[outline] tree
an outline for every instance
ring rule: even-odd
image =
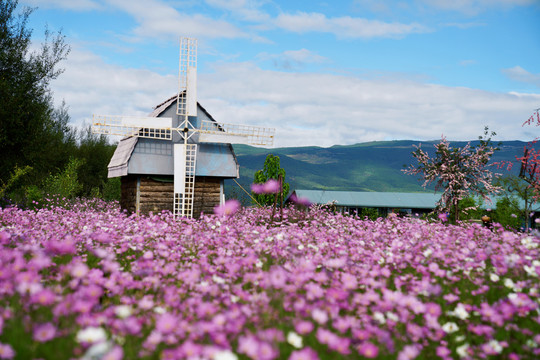
[[[496,135],[493,131],[488,138],[489,131],[486,126],[484,136],[480,136],[478,145],[471,145],[470,141],[464,148],[453,148],[443,135],[440,143],[434,145],[436,150],[434,158],[430,158],[429,154],[418,146],[412,154],[418,161],[417,166],[411,165],[402,171],[414,175],[421,174],[424,181],[424,187],[436,180],[435,190],[445,189],[438,204],[439,210],[451,212],[456,223],[459,219],[459,201],[470,195],[478,195],[489,201],[488,195],[499,191],[499,187],[492,185],[493,174],[487,167],[491,157],[497,149],[491,145],[491,136]]]
[[[525,146],[523,157],[517,158],[517,161],[521,163],[521,167],[519,176],[530,184],[530,188],[534,190],[534,197],[537,201],[540,197],[540,152],[533,147],[538,142],[539,138],[535,138]],[[540,109],[536,109],[535,113],[526,121],[522,125],[531,125],[540,126]]]
[[[272,154],[268,154],[264,163],[263,169],[254,173],[254,184],[263,184],[272,179],[279,181],[281,181],[281,192],[280,196],[282,200],[288,195],[290,186],[285,181],[285,170],[280,167],[280,161],[279,156],[275,156]],[[253,198],[261,205],[270,205],[274,204],[275,198],[274,194],[258,194],[252,191]]]
[[[34,179],[39,181],[47,177],[50,172],[57,171],[65,166],[70,157],[64,155],[63,145],[70,142],[65,137],[67,123],[61,121],[62,111],[55,112],[49,87],[51,80],[55,79],[63,72],[56,66],[69,54],[69,48],[65,43],[62,33],[54,34],[45,29],[45,40],[40,49],[35,51],[30,51],[31,39],[31,30],[27,29],[26,25],[32,9],[25,7],[19,15],[14,14],[18,4],[18,0],[0,0],[0,154],[2,154],[0,162],[0,182],[7,183],[14,169],[32,166]],[[59,148],[63,149],[59,154]]]
[[[522,178],[510,175],[497,179],[496,184],[497,185],[506,190],[502,193],[503,198],[502,200],[506,199],[508,204],[512,205],[511,207],[511,211],[520,217],[525,223],[525,228],[527,232],[529,229],[530,215],[536,210],[534,207],[536,190],[532,187]],[[517,198],[523,200],[523,208],[519,203]],[[499,210],[499,206],[497,203],[497,210]]]
[[[78,174],[82,187],[82,191],[81,195],[85,196],[103,194],[104,187],[108,181],[107,177],[108,173],[107,166],[115,150],[115,146],[110,144],[106,136],[93,134],[90,126],[78,135],[79,144],[75,155],[80,159],[84,161],[78,170]]]

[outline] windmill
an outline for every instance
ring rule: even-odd
[[[275,129],[253,126],[218,123],[214,121],[197,119],[197,40],[184,37],[180,39],[179,88],[176,100],[176,117],[159,117],[109,116],[93,115],[92,132],[99,134],[123,136],[130,136],[168,141],[173,143],[174,179],[173,212],[175,217],[193,217],[194,190],[198,143],[227,143],[269,146],[273,144]]]

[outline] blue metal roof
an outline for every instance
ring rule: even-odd
[[[307,198],[312,204],[327,204],[335,201],[337,206],[356,208],[386,208],[409,209],[434,209],[442,194],[440,193],[413,193],[391,192],[365,192],[343,191],[307,190],[296,190],[292,192],[299,198]],[[483,209],[496,209],[496,204],[498,200],[502,199],[502,196],[491,196],[491,203],[484,201],[480,207]],[[540,203],[536,203],[531,207],[535,211],[540,210]],[[520,208],[525,206],[523,200],[519,199]]]
[[[436,207],[436,203],[441,198],[441,193],[410,193],[388,192],[362,192],[340,191],[310,190],[295,190],[294,192],[298,198],[307,198],[311,203],[318,204],[326,204],[335,201],[337,206],[354,207],[392,208],[427,209],[432,209]]]

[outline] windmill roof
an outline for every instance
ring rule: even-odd
[[[177,99],[177,95],[174,95],[169,98],[163,102],[154,107],[154,110],[147,116],[154,117],[158,117],[172,105]],[[198,107],[201,109],[210,120],[217,122],[207,110],[198,102],[197,103]]]
[[[167,175],[174,175],[173,142],[156,139],[150,139],[135,137],[126,137],[119,142],[108,167],[108,177],[124,176],[128,174]],[[225,143],[198,143],[196,170],[196,176],[208,176],[230,178],[238,177],[238,162],[231,144]],[[174,95],[156,106],[149,116],[151,117],[170,116],[165,113],[175,113],[175,109],[170,108],[174,106],[178,96]],[[217,121],[197,102],[199,111],[198,116],[212,121]]]

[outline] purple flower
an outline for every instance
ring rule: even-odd
[[[8,344],[4,344],[0,343],[0,359],[12,359],[15,355],[15,353],[12,347]]]
[[[216,206],[214,209],[214,213],[219,216],[226,216],[226,217],[234,214],[239,210],[241,206],[239,201],[235,199],[231,199],[226,201],[223,205]]]
[[[297,195],[293,193],[289,198],[290,201],[297,205],[306,207],[310,207],[311,205],[311,203],[308,198],[298,197],[297,196]]]
[[[292,352],[289,358],[289,360],[318,360],[319,358],[317,354],[314,350],[309,347],[305,347],[304,349],[298,350]]]
[[[116,345],[106,354],[102,357],[102,360],[122,360],[124,355],[123,350],[121,346]]]
[[[40,342],[46,342],[54,338],[56,333],[56,328],[52,323],[48,322],[40,325],[38,325],[34,328],[33,337],[34,340]]]
[[[251,191],[256,194],[262,194],[264,192],[263,187],[264,189],[264,184],[260,184],[255,183],[251,184]]]
[[[259,184],[255,183],[251,185],[251,189],[253,193],[258,194],[267,194],[276,193],[280,192],[281,188],[280,184],[277,180],[273,179],[269,179],[268,181],[262,184]]]
[[[411,360],[416,358],[420,352],[421,348],[417,345],[406,345],[398,355],[397,359],[400,360]]]
[[[438,216],[438,217],[442,222],[446,222],[448,220],[448,216],[447,213],[440,213]]]
[[[159,317],[156,321],[156,330],[165,335],[174,332],[177,326],[178,320],[176,317],[171,314],[166,313],[159,316]]]
[[[362,356],[368,358],[374,358],[378,356],[378,348],[377,346],[370,342],[362,342],[357,348],[358,353]]]
[[[276,193],[280,192],[281,187],[279,182],[277,180],[273,179],[269,179],[264,185],[263,188],[263,192],[268,194],[272,193]]]
[[[309,333],[313,331],[314,327],[313,323],[309,321],[304,320],[300,320],[295,323],[295,329],[299,334],[304,335]]]

